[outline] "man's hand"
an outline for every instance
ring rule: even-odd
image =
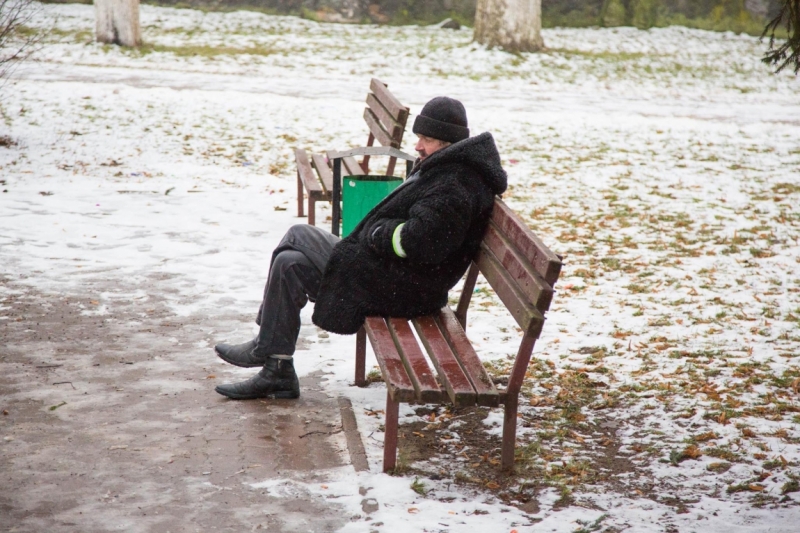
[[[396,229],[403,224],[403,220],[384,219],[376,222],[369,231],[367,239],[367,245],[380,255],[386,256],[403,257],[399,254],[397,254],[393,246],[393,237]]]

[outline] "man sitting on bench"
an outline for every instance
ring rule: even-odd
[[[459,101],[446,97],[438,97],[426,103],[411,129],[419,138],[415,148],[420,155],[406,181],[373,209],[347,237],[341,240],[319,228],[307,225],[294,225],[287,233],[274,251],[262,302],[256,320],[261,329],[255,339],[239,345],[218,344],[215,348],[217,355],[228,363],[243,367],[263,367],[259,373],[246,381],[216,386],[216,392],[233,399],[274,398],[299,398],[299,384],[292,359],[300,328],[300,311],[310,299],[316,302],[312,321],[323,329],[340,334],[354,334],[361,328],[367,315],[411,318],[432,314],[447,304],[448,292],[463,275],[478,250],[490,217],[495,195],[503,194],[508,184],[492,134],[486,133],[470,138],[465,108]]]

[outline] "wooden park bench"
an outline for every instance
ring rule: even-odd
[[[402,105],[388,89],[386,84],[373,78],[370,84],[370,91],[367,96],[364,118],[369,130],[369,134],[366,146],[371,147],[376,141],[383,147],[400,148],[410,109]],[[315,225],[315,202],[320,201],[331,201],[333,188],[333,175],[329,159],[330,150],[324,154],[308,154],[304,149],[295,149],[295,156],[297,171],[298,217],[304,216],[304,188],[307,194],[308,208],[308,224]],[[360,175],[369,174],[369,155],[365,155],[360,163],[352,157],[344,158],[342,162],[347,175]],[[390,156],[385,174],[393,176],[397,159]]]
[[[468,270],[456,312],[446,306],[434,315],[411,320],[394,318],[368,317],[363,328],[357,335],[355,381],[358,386],[366,385],[365,372],[366,338],[370,340],[387,387],[384,451],[384,472],[394,470],[396,463],[399,403],[451,403],[457,406],[504,406],[504,421],[502,447],[502,468],[511,471],[513,467],[519,394],[530,360],[535,341],[539,337],[562,265],[561,260],[497,197],[490,222],[478,253]],[[482,274],[522,330],[523,335],[506,389],[497,390],[466,335],[467,312],[478,274]],[[423,348],[433,364],[436,374],[431,369],[423,353]],[[421,347],[413,333],[412,326],[421,342]]]

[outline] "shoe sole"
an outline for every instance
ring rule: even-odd
[[[237,400],[260,399],[296,399],[300,396],[299,392],[287,391],[280,391],[263,395],[251,396],[253,395],[243,395],[221,391],[218,386],[215,391],[220,394],[231,399]]]
[[[222,353],[215,349],[216,355],[224,361],[235,366],[245,368],[250,368],[263,367],[266,363],[266,359],[262,362],[245,363],[238,361],[232,360],[225,357]]]

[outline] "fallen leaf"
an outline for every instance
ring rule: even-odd
[[[753,484],[749,484],[747,488],[751,491],[758,492],[765,490],[765,487],[761,485]]]
[[[408,509],[408,513],[413,514],[415,514],[419,512],[419,509],[414,507],[412,507]]]
[[[216,379],[216,376],[212,374],[213,375],[209,375],[205,378],[208,379]]]
[[[495,482],[488,482],[486,485],[487,488],[494,490],[500,488],[500,485]]]

